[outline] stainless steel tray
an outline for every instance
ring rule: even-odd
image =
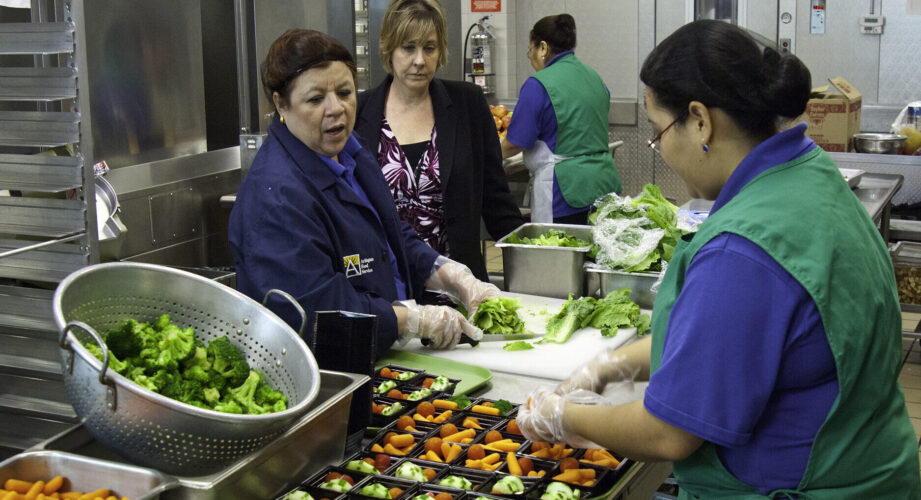
[[[839,168],[839,170],[851,188],[856,188],[859,184],[862,176],[866,173],[864,170],[848,168]]]
[[[167,489],[179,487],[177,479],[155,470],[58,451],[47,451],[27,451],[11,457],[0,464],[0,484],[4,484],[7,479],[14,478],[32,482],[40,480],[47,481],[58,475],[65,477],[67,491],[93,492],[100,488],[107,488],[120,497],[127,497],[137,500],[157,499]]]
[[[650,288],[657,280],[660,274],[652,272],[628,272],[603,269],[594,267],[587,263],[584,268],[586,275],[586,294],[589,295],[602,297],[615,290],[626,287],[631,290],[630,298],[642,308],[647,309],[652,309],[656,295]]]
[[[320,370],[320,392],[305,415],[296,421],[290,429],[264,447],[247,456],[225,469],[210,475],[193,477],[175,476],[178,486],[163,492],[158,498],[166,500],[230,500],[269,499],[287,491],[314,472],[343,458],[349,410],[353,392],[370,378],[365,375]],[[54,450],[67,452],[116,465],[126,464],[126,460],[98,441],[81,424],[35,446],[31,450]]]
[[[575,297],[581,297],[583,293],[584,274],[582,269],[587,253],[591,250],[592,245],[580,247],[553,247],[510,243],[507,241],[512,234],[517,234],[521,237],[537,237],[551,229],[559,230],[569,235],[587,241],[592,242],[591,226],[584,225],[525,223],[512,233],[501,238],[494,246],[502,249],[504,280],[505,290],[510,292],[566,299],[570,293]]]

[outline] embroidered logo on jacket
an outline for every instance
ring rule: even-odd
[[[372,258],[366,258],[362,259],[359,254],[354,254],[343,257],[343,264],[345,269],[345,273],[348,278],[372,273],[371,263],[376,259]]]

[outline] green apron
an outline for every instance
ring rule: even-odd
[[[835,362],[840,391],[815,439],[802,480],[795,490],[773,490],[769,498],[786,498],[792,495],[810,499],[896,499],[921,498],[918,447],[906,410],[904,395],[897,382],[901,350],[901,319],[891,259],[877,229],[856,197],[852,194],[829,156],[818,147],[796,159],[769,169],[750,181],[734,198],[707,219],[695,234],[686,236],[676,248],[655,301],[652,322],[651,370],[660,367],[670,311],[683,286],[685,271],[698,250],[721,233],[739,234],[763,248],[806,289],[817,304]],[[714,444],[706,441],[694,454],[673,464],[682,498],[765,498],[754,489],[733,477],[721,463]],[[760,332],[739,332],[756,335]]]
[[[555,163],[554,173],[564,199],[570,206],[578,208],[590,206],[599,196],[613,192],[619,193],[622,187],[616,164],[608,148],[608,113],[610,106],[610,96],[600,76],[570,53],[532,75],[543,85],[547,92],[554,110],[558,125],[555,154],[567,158]]]

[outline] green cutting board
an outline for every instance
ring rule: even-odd
[[[386,365],[399,365],[424,370],[430,373],[460,380],[454,391],[455,395],[465,395],[487,383],[492,377],[492,372],[485,368],[469,364],[423,354],[390,349],[375,364],[377,370]]]

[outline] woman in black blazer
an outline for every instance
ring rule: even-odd
[[[443,11],[436,0],[393,0],[384,16],[380,42],[381,60],[389,75],[383,84],[358,96],[358,117],[355,130],[378,160],[402,218],[414,226],[422,239],[440,253],[468,266],[478,279],[487,280],[485,263],[480,250],[480,218],[495,241],[523,224],[522,216],[510,191],[502,165],[501,150],[492,114],[479,87],[470,83],[434,79],[434,72],[446,63],[446,24]]]

